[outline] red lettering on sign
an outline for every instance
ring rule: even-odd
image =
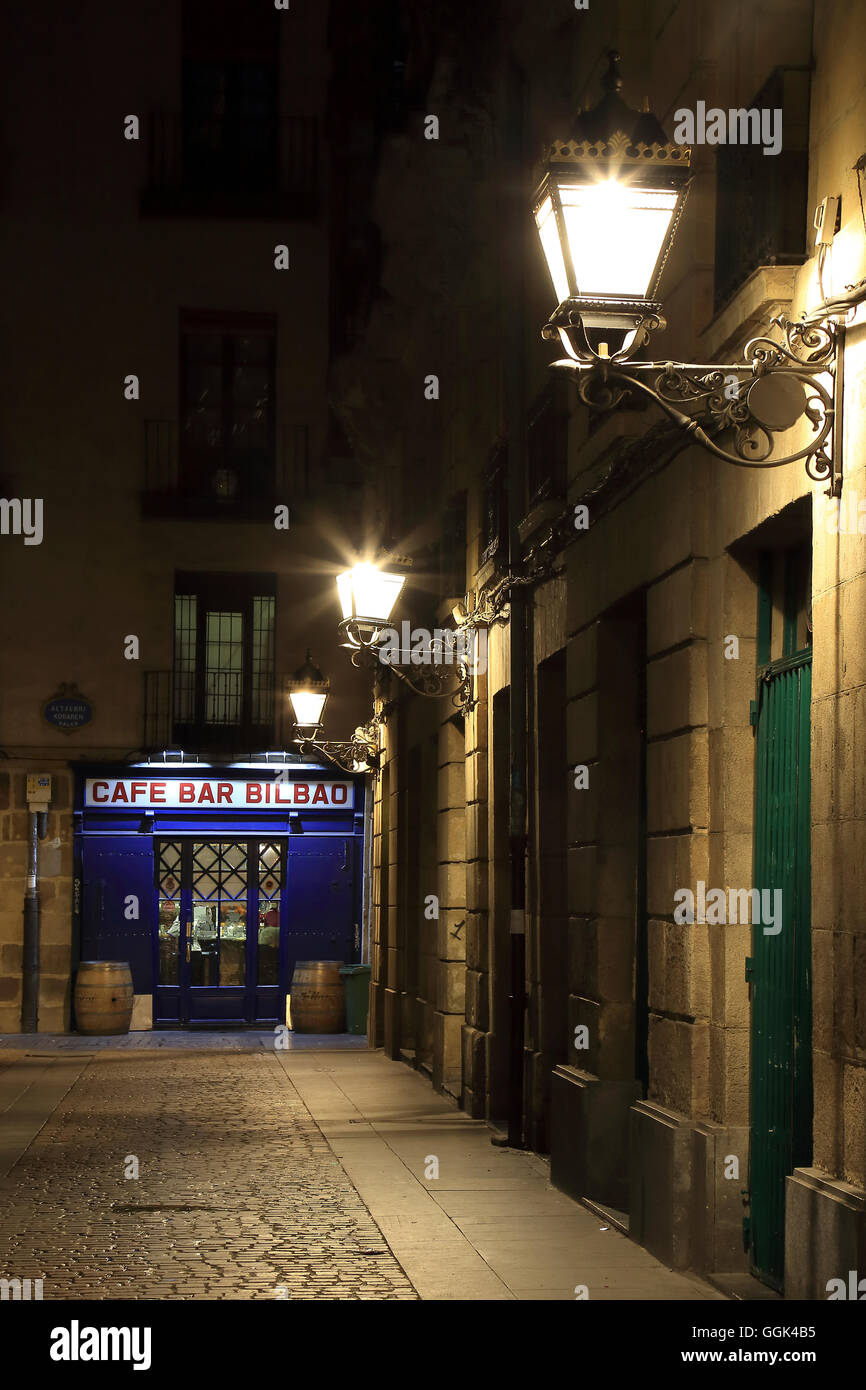
[[[138,797],[147,798],[147,782],[134,782],[130,783],[131,793],[131,800],[133,805]]]
[[[100,804],[108,801],[109,782],[101,781],[99,782],[94,782],[92,789],[91,796],[94,803]],[[100,794],[102,788],[105,792],[104,796]]]
[[[231,804],[233,784],[229,782],[222,782],[218,784],[218,802]]]
[[[195,802],[195,790],[194,783],[190,782],[179,782],[178,800],[180,804],[189,804]]]
[[[277,804],[292,804],[291,786],[281,783],[274,783],[274,799]]]
[[[122,782],[117,782],[113,793],[111,797],[112,804],[121,801],[128,804],[128,799],[124,785]]]
[[[201,804],[208,802],[213,805],[215,801],[213,790],[209,783],[205,782],[202,786],[199,794],[198,803]]]
[[[293,784],[294,804],[309,804],[309,788],[308,784],[298,782]]]
[[[165,804],[166,790],[166,784],[163,782],[155,782],[150,784],[150,800],[156,803]]]
[[[249,804],[257,804],[261,802],[261,784],[257,783],[248,783],[246,787],[246,802]]]
[[[332,790],[332,800],[333,804],[338,805],[346,804],[347,800],[348,789],[346,785],[342,784],[335,784]]]
[[[328,800],[327,792],[325,786],[322,784],[317,784],[312,800],[312,804],[314,805],[320,802],[327,804]]]

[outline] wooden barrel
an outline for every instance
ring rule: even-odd
[[[74,993],[74,1001],[76,1024],[79,1033],[89,1035],[120,1035],[129,1032],[133,1006],[133,987],[130,963],[118,961],[82,961],[78,967]]]
[[[290,992],[292,1030],[304,1033],[339,1033],[345,1030],[345,1001],[343,983],[339,973],[342,961],[298,961],[295,965]]]

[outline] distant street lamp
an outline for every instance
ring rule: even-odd
[[[295,672],[289,687],[289,697],[292,707],[297,733],[313,739],[323,723],[323,711],[329,696],[330,684],[311,660],[311,653],[308,648],[305,661]]]
[[[387,657],[383,642],[394,606],[405,584],[405,575],[380,569],[377,565],[365,561],[339,574],[336,579],[342,614],[339,631],[346,639],[342,645],[352,650],[352,665],[374,670],[379,664],[417,694],[429,698],[448,697],[464,713],[474,706],[471,673],[466,662],[459,660],[445,667],[432,663],[422,666],[415,680]],[[457,688],[449,687],[450,676],[457,676]]]
[[[288,684],[288,692],[295,723],[295,742],[302,754],[312,751],[320,752],[346,770],[352,772],[374,771],[378,768],[379,758],[378,726],[375,720],[356,728],[351,739],[342,741],[323,740],[319,738],[325,705],[329,696],[330,683],[313,663],[308,649],[305,661]]]
[[[641,394],[665,412],[693,441],[728,462],[745,467],[777,466],[803,458],[810,478],[829,481],[828,494],[839,497],[842,487],[841,432],[843,320],[846,312],[818,312],[798,322],[775,318],[785,342],[764,334],[749,341],[739,364],[690,364],[631,360],[665,324],[656,293],[687,195],[691,150],[668,141],[654,114],[630,109],[620,97],[619,54],[611,50],[601,102],[578,117],[573,139],[550,146],[533,206],[535,222],[558,302],[542,336],[562,342],[568,357],[551,364],[575,378],[582,402],[596,411],[615,409],[625,398]],[[804,418],[812,426],[813,438],[797,452],[772,458],[776,433],[787,431]]]

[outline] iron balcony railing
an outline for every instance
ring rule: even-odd
[[[298,115],[277,119],[267,116],[243,118],[228,116],[210,119],[191,119],[182,112],[158,110],[149,114],[147,133],[148,175],[142,198],[142,212],[147,215],[254,216],[312,218],[318,214],[320,193],[319,124],[315,117]]]
[[[256,676],[254,693],[246,688],[239,672],[212,673],[208,678],[205,690],[199,694],[200,717],[195,714],[196,692],[190,689],[187,675],[176,676],[173,670],[143,671],[144,695],[143,748],[150,753],[180,746],[193,751],[242,752],[290,747],[294,736],[294,726],[288,696],[290,676],[278,673],[261,673]]]
[[[290,421],[276,425],[273,448],[247,451],[219,448],[187,452],[178,445],[178,426],[176,420],[148,420],[144,422],[144,471],[142,505],[144,515],[226,519],[232,518],[273,520],[273,506],[282,503],[289,506],[310,496],[312,478],[309,423],[302,421]]]

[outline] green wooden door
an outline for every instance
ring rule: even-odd
[[[784,1270],[785,1179],[796,1167],[811,1163],[812,1131],[810,875],[810,728],[811,650],[805,650],[765,666],[760,674],[756,717],[757,747],[754,861],[754,886],[760,890],[781,890],[781,928],[777,920],[770,929],[752,921],[752,956],[747,974],[751,982],[751,1129],[749,1179],[750,1210],[749,1241],[753,1273],[770,1285],[781,1290]]]

